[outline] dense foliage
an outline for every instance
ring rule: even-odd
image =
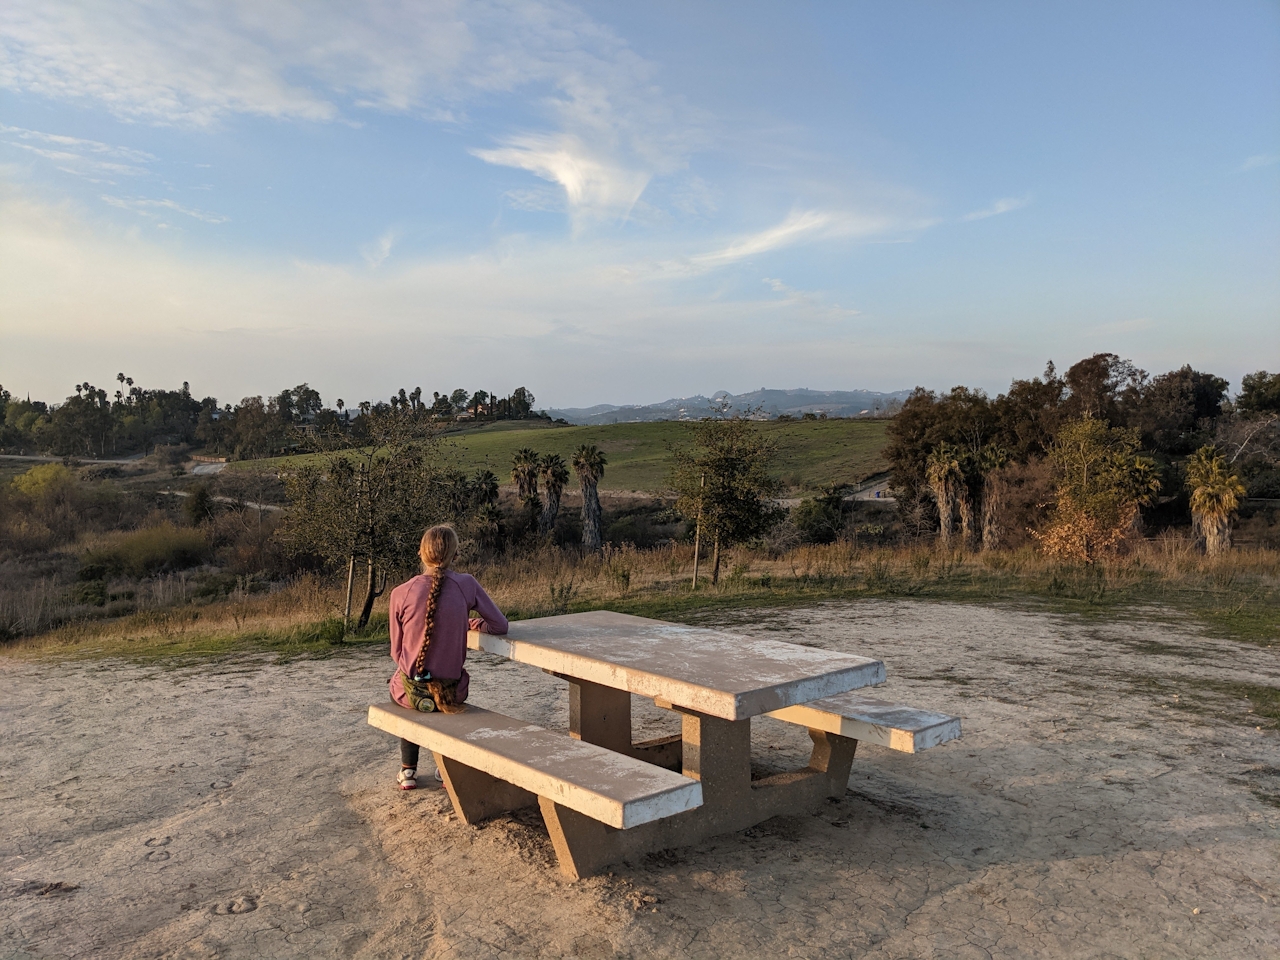
[[[1275,409],[1280,400],[1280,377],[1261,371],[1246,377],[1242,393],[1233,406],[1227,399],[1227,380],[1186,366],[1154,377],[1109,352],[1084,359],[1060,376],[1051,362],[1041,377],[1014,381],[1008,392],[991,399],[981,391],[959,385],[943,395],[917,388],[890,426],[887,452],[905,509],[929,507],[940,541],[970,548],[1016,545],[1030,536],[1057,555],[1090,561],[1102,550],[1117,548],[1143,528],[1142,510],[1196,493],[1183,490],[1187,457],[1204,447],[1224,453],[1222,472],[1215,482],[1241,477],[1252,496],[1268,496],[1280,475],[1280,440]]]
[[[196,400],[186,382],[180,390],[146,389],[121,372],[114,393],[87,382],[75,384],[75,394],[59,404],[16,399],[0,385],[0,452],[102,458],[149,452],[158,445],[197,445],[210,454],[240,460],[292,452],[314,434],[339,432],[360,443],[368,436],[368,415],[402,409],[436,422],[462,417],[476,419],[523,419],[533,415],[534,395],[522,386],[505,398],[458,389],[425,402],[421,387],[408,392],[402,388],[387,401],[359,403],[352,411],[341,398],[328,408],[317,391],[304,383],[269,397],[246,397],[236,405],[221,405],[214,396]]]
[[[755,424],[740,418],[704,420],[691,427],[691,444],[672,448],[673,465],[668,484],[677,495],[675,510],[711,541],[713,548],[713,583],[718,582],[722,547],[753,540],[765,534],[780,518],[781,512],[773,501],[780,485],[772,472],[776,445],[760,432]]]

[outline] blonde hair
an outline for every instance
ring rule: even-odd
[[[419,556],[425,569],[439,568],[446,569],[455,557],[458,549],[458,537],[453,528],[447,525],[437,525],[425,530],[420,543]]]
[[[458,548],[458,537],[453,528],[447,525],[437,525],[425,530],[420,543],[419,555],[425,572],[430,571],[432,580],[426,601],[423,643],[415,663],[415,675],[422,675],[435,624],[435,615],[445,578],[443,574],[456,555]]]

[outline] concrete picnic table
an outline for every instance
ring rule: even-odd
[[[874,659],[604,611],[513,622],[504,636],[470,632],[469,647],[542,668],[570,684],[570,735],[578,740],[679,771],[701,784],[702,804],[623,831],[559,804],[543,803],[543,813],[563,870],[579,877],[629,855],[696,843],[716,835],[744,829],[776,815],[807,809],[845,791],[857,741],[810,727],[814,751],[807,768],[752,781],[750,757],[750,718],[885,681],[884,663]],[[682,716],[682,735],[640,743],[631,742],[631,694],[647,697]],[[466,804],[466,797],[453,797],[456,808]]]

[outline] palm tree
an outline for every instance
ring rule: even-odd
[[[983,449],[980,459],[981,479],[981,550],[986,551],[998,548],[1003,533],[999,525],[1000,509],[1009,486],[1001,469],[1009,462],[1009,455],[1002,447],[990,445]]]
[[[1154,503],[1161,488],[1158,465],[1152,460],[1144,457],[1136,457],[1128,464],[1120,486],[1130,499],[1133,505],[1130,533],[1135,538],[1141,537],[1143,530],[1142,508],[1150,506]]]
[[[960,543],[963,550],[973,550],[977,545],[979,534],[978,524],[980,519],[975,513],[973,500],[971,493],[970,473],[973,466],[973,457],[966,453],[960,456],[960,471],[956,484],[956,507],[960,524]]]
[[[547,499],[540,516],[539,531],[543,536],[550,535],[554,528],[558,514],[562,492],[570,477],[569,469],[562,457],[556,454],[548,454],[540,461],[540,473],[545,485]]]
[[[477,506],[491,506],[496,505],[499,495],[499,484],[498,477],[487,469],[476,471],[471,481],[472,494],[474,502]]]
[[[582,509],[583,545],[590,550],[599,550],[602,544],[601,527],[601,509],[597,487],[607,462],[602,452],[594,445],[580,445],[572,457],[572,464],[579,478],[583,499]]]
[[[536,451],[529,448],[522,448],[515,453],[512,463],[512,480],[516,483],[518,497],[522,506],[527,512],[527,526],[531,532],[540,526],[541,505],[538,494],[538,474],[540,458]]]
[[[1245,492],[1244,486],[1211,444],[1198,449],[1189,459],[1187,466],[1187,484],[1191,491],[1191,506],[1194,530],[1203,538],[1207,555],[1215,556],[1230,547],[1231,517]]]
[[[522,448],[513,455],[511,478],[516,483],[518,497],[522,503],[526,502],[531,498],[537,496],[538,474],[540,459],[536,451],[529,448]]]
[[[926,478],[937,505],[940,522],[938,543],[945,549],[950,547],[953,533],[957,502],[963,477],[957,451],[947,443],[941,443],[928,455],[926,467]]]

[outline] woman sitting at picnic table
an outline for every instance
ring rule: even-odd
[[[466,657],[468,628],[492,634],[505,634],[509,623],[473,576],[448,569],[458,550],[458,534],[445,524],[426,529],[419,550],[424,572],[395,588],[389,598],[390,653],[398,669],[389,682],[391,698],[401,706],[425,712],[461,712],[468,693],[469,676],[463,665]],[[401,767],[397,780],[401,790],[415,789],[420,746],[407,740],[400,739]],[[468,618],[473,609],[480,616]]]

